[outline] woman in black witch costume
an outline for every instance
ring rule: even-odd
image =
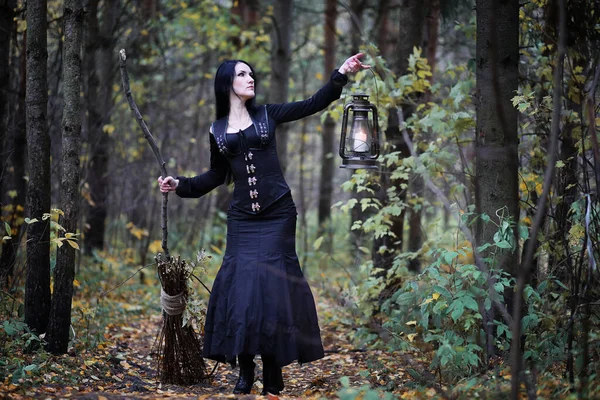
[[[316,360],[324,356],[314,301],[310,288],[301,271],[295,249],[296,209],[288,186],[284,179],[276,151],[275,127],[279,124],[300,119],[322,110],[339,97],[348,79],[345,74],[369,67],[360,62],[361,52],[347,59],[320,90],[307,100],[282,104],[255,105],[255,80],[253,68],[246,62],[239,60],[226,61],[218,68],[215,79],[215,90],[217,119],[210,127],[210,145],[211,151],[210,170],[196,177],[160,177],[158,181],[162,192],[174,191],[181,197],[200,197],[232,178],[235,188],[227,216],[227,245],[222,265],[214,281],[206,316],[203,356],[235,365],[236,356],[241,370],[233,393],[250,393],[254,380],[254,356],[260,354],[263,362],[263,394],[278,394],[284,387],[281,368],[297,359],[300,364]]]

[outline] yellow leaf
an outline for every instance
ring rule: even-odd
[[[50,241],[54,243],[60,248],[63,244],[61,240],[59,239],[61,238],[55,238]]]
[[[216,253],[220,255],[222,254],[221,248],[220,250],[217,246],[211,245],[211,249]]]
[[[323,74],[319,72],[318,72],[315,74],[315,78],[319,80],[319,81],[323,80]]]
[[[15,199],[13,198],[17,197],[17,191],[15,190],[11,190],[9,192],[8,190],[8,195],[11,199]]]
[[[417,323],[417,321],[410,321],[405,324],[408,326],[415,326]]]
[[[108,134],[110,137],[115,130],[115,129],[114,125],[110,124],[107,124],[103,126],[103,132]]]
[[[80,287],[80,282],[76,279],[74,279],[73,284],[74,287]]]
[[[436,300],[441,296],[441,294],[436,292],[436,294],[435,292],[432,296],[432,297],[435,301]]]
[[[71,240],[67,240],[68,244],[73,248],[78,250],[80,249],[78,244],[77,243],[77,242]]]
[[[156,240],[152,242],[151,242],[149,246],[149,251],[153,253],[157,253],[161,251],[162,247],[162,243],[160,240]]]
[[[407,337],[411,343],[417,335],[417,333],[411,333],[413,334],[408,334]]]
[[[318,250],[320,247],[323,241],[324,237],[323,236],[319,236],[321,237],[317,238],[313,244],[313,248],[316,250]]]

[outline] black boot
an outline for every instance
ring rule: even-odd
[[[271,355],[261,355],[263,363],[263,388],[262,395],[267,395],[268,393],[276,395],[280,393],[283,390],[284,386],[282,374],[282,369],[276,364],[275,357]]]
[[[254,355],[246,354],[238,354],[239,369],[240,367],[239,377],[232,394],[250,394],[254,381],[254,374],[255,364],[253,361]]]

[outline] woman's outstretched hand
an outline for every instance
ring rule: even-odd
[[[161,192],[166,193],[173,191],[175,191],[180,181],[176,179],[171,176],[167,176],[164,180],[162,176],[161,175],[158,179],[159,187]]]
[[[355,73],[363,69],[368,69],[371,67],[368,65],[366,65],[361,62],[360,59],[364,54],[362,53],[357,53],[346,60],[339,69],[339,72],[343,74],[351,73]]]

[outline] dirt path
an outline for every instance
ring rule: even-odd
[[[136,321],[125,327],[111,327],[105,337],[112,346],[101,350],[102,354],[97,357],[98,363],[91,364],[82,371],[90,376],[83,387],[57,388],[45,391],[59,397],[66,396],[79,399],[164,398],[197,399],[224,398],[236,398],[231,392],[237,378],[237,371],[224,364],[218,365],[213,379],[209,383],[190,386],[159,385],[156,380],[156,370],[153,358],[152,349],[157,331],[160,325],[160,317],[156,316],[148,320]],[[369,359],[382,354],[375,352],[354,351],[348,340],[348,333],[341,333],[325,326],[322,333],[326,354],[324,359],[301,366],[296,363],[285,367],[283,373],[286,386],[279,398],[313,398],[334,397],[340,386],[340,378],[347,375],[353,387],[374,382],[365,377]],[[260,394],[262,387],[262,363],[257,359],[256,381],[251,395],[236,396],[241,399],[263,398]],[[210,371],[216,363],[208,361]]]

